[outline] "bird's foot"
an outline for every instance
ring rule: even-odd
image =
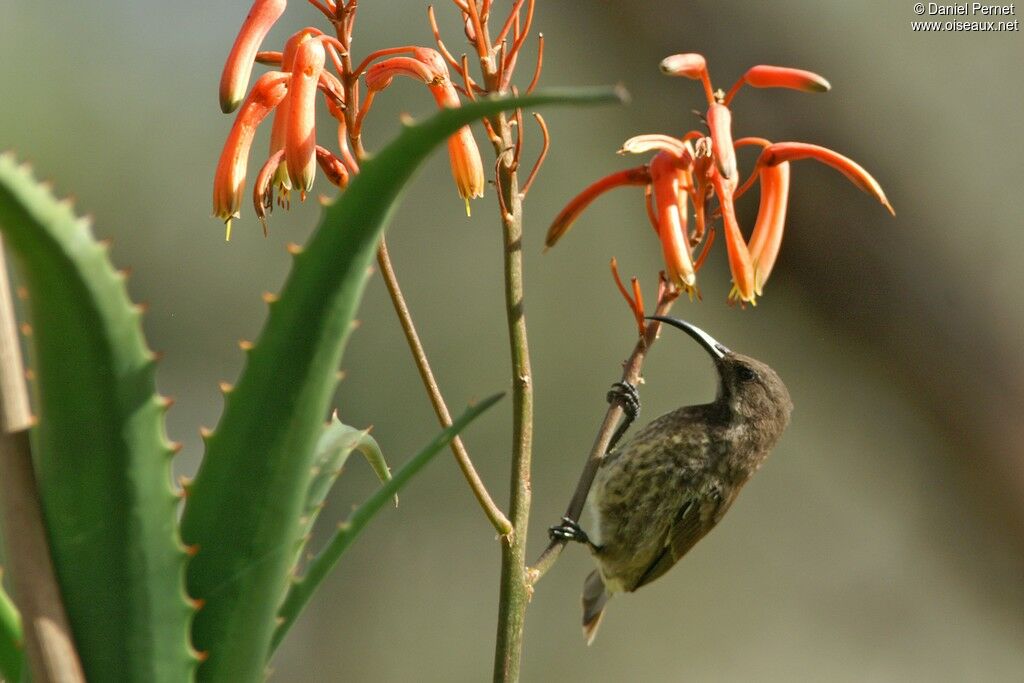
[[[606,398],[609,404],[621,406],[624,414],[623,420],[609,441],[607,452],[611,451],[639,414],[640,410],[640,399],[637,389],[633,384],[626,382],[615,382],[607,393]]]
[[[595,552],[601,549],[591,542],[586,532],[581,528],[577,522],[566,516],[567,517],[563,517],[560,524],[549,528],[549,536],[551,540],[573,541],[588,545]]]
[[[639,395],[635,386],[628,382],[615,382],[607,392],[606,399],[610,404],[619,405],[622,409],[628,422],[632,422],[639,414],[641,405]]]

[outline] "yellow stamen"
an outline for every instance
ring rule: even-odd
[[[471,212],[470,201],[469,197],[464,197],[466,212],[467,217],[471,217]]]
[[[225,243],[230,241],[232,225],[232,219],[229,219],[225,221],[226,230],[225,235]]]

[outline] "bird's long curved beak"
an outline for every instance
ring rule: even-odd
[[[649,316],[645,319],[659,321],[681,330],[698,342],[716,361],[722,359],[730,350],[701,329],[687,322],[667,316]]]

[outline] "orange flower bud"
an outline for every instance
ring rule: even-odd
[[[709,104],[715,102],[705,58],[701,55],[696,53],[684,53],[670,56],[662,60],[659,66],[662,73],[671,76],[679,76],[701,81]]]
[[[786,67],[763,65],[758,65],[748,69],[741,80],[748,85],[758,88],[786,88],[809,92],[827,92],[831,87],[828,81],[820,75],[804,70]]]
[[[706,118],[712,140],[712,152],[719,170],[724,178],[734,183],[737,175],[736,158],[731,132],[731,113],[725,105],[717,103],[712,103],[707,111]]]
[[[270,141],[270,152],[271,156],[284,149],[288,122],[289,98],[284,98],[274,112]],[[300,45],[311,38],[322,34],[318,29],[306,28],[291,36],[285,44],[281,62],[281,71],[292,72],[294,65],[295,55]],[[287,169],[286,164],[277,164],[273,177],[273,183],[286,198],[291,187],[291,183]]]
[[[570,201],[561,211],[550,226],[545,239],[545,249],[553,247],[570,229],[579,216],[596,198],[614,188],[628,185],[639,186],[645,186],[651,184],[651,175],[646,165],[611,174],[591,184]]]
[[[238,113],[220,156],[214,181],[213,196],[214,215],[226,222],[229,239],[231,218],[238,216],[245,179],[248,156],[256,129],[265,117],[287,94],[288,75],[281,72],[268,72],[259,78]]]
[[[235,110],[244,97],[256,55],[263,40],[273,25],[283,13],[287,4],[286,0],[255,0],[236,38],[223,69],[220,86],[220,105],[225,114]]]
[[[300,45],[296,51],[288,89],[288,115],[285,139],[285,161],[292,184],[303,194],[312,187],[316,169],[315,150],[316,145],[315,124],[315,108],[317,88],[326,60],[325,48],[320,40],[307,40]]]
[[[701,55],[696,53],[685,53],[672,55],[663,59],[659,65],[660,70],[665,74],[671,76],[679,76],[694,79],[700,79],[707,73],[706,62],[705,58]]]
[[[852,160],[830,149],[808,143],[790,142],[772,144],[763,151],[758,163],[769,166],[791,161],[808,158],[814,159],[838,170],[859,188],[875,197],[891,214],[895,215],[894,210],[877,181],[862,167]]]
[[[318,145],[316,148],[316,159],[318,164],[329,181],[340,189],[344,189],[347,185],[349,180],[349,175],[348,170],[342,160],[334,155],[327,149]]]

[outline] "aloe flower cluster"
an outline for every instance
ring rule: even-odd
[[[790,179],[789,162],[806,158],[815,159],[840,171],[857,186],[874,197],[892,214],[893,210],[877,181],[856,162],[827,148],[800,142],[773,142],[752,136],[733,141],[730,103],[743,85],[761,88],[786,88],[809,92],[826,92],[831,86],[818,74],[793,68],[762,65],[752,67],[726,92],[713,89],[704,57],[694,53],[671,55],[659,65],[663,73],[701,81],[706,95],[705,130],[691,130],[679,138],[660,134],[639,135],[624,142],[619,154],[655,153],[648,164],[610,174],[587,187],[560,212],[549,229],[545,243],[550,248],[566,233],[585,208],[603,193],[618,186],[644,186],[648,217],[661,243],[668,280],[683,291],[696,292],[697,274],[707,257],[716,233],[710,219],[721,216],[732,281],[729,301],[755,305],[776,262],[785,225]],[[760,207],[748,241],[738,225],[734,202],[755,183],[760,183]],[[761,146],[762,151],[748,179],[741,184],[735,149],[747,145]],[[717,210],[709,214],[709,199],[717,197]],[[693,211],[693,226],[689,224],[690,206]]]
[[[452,83],[445,58],[434,49],[415,46],[390,48],[373,52],[355,67],[349,54],[358,1],[308,0],[325,15],[336,29],[334,37],[310,26],[291,35],[280,52],[260,51],[264,38],[286,9],[286,0],[255,0],[227,58],[220,85],[220,106],[225,113],[238,111],[218,162],[213,189],[213,213],[226,224],[226,238],[230,239],[231,221],[240,214],[251,148],[257,128],[273,113],[269,150],[254,180],[253,204],[266,232],[266,217],[275,200],[287,207],[292,189],[304,200],[313,185],[318,166],[330,183],[343,189],[358,170],[362,156],[361,127],[377,93],[388,87],[395,76],[406,76],[426,84],[439,107],[460,107],[459,87]],[[482,196],[485,182],[480,154],[470,129],[465,126],[449,139],[448,147],[455,184],[469,211],[469,199]],[[337,148],[332,150],[317,144],[317,101],[322,97],[337,128]],[[257,78],[251,89],[247,88],[256,62],[275,67]],[[360,77],[365,81],[366,94],[360,104]]]

